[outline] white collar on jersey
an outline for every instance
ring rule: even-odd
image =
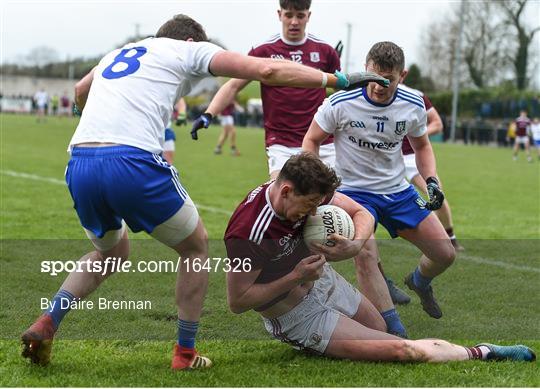
[[[275,181],[276,180],[272,180],[270,184],[266,189],[265,193],[265,197],[266,201],[274,216],[278,218],[280,220],[287,220],[283,217],[282,217],[276,213],[271,203],[269,196],[269,192],[270,188],[274,185]]]
[[[288,40],[284,37],[282,32],[280,32],[280,37],[283,42],[289,45],[294,46],[298,46],[302,45],[306,42],[308,38],[308,34],[306,30],[304,38],[300,41],[295,42],[291,41]]]

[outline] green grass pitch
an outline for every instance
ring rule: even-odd
[[[306,356],[268,337],[257,314],[233,315],[226,307],[224,272],[212,273],[198,338],[198,349],[214,361],[215,367],[205,372],[172,372],[169,367],[172,346],[175,338],[174,273],[132,273],[115,275],[90,297],[96,302],[99,297],[149,299],[154,303],[151,311],[72,311],[63,322],[54,346],[52,363],[45,368],[32,366],[20,357],[19,334],[40,314],[39,298],[53,296],[65,275],[54,277],[40,272],[40,261],[46,259],[76,259],[91,248],[79,225],[67,188],[62,183],[67,157],[66,148],[76,124],[76,119],[49,118],[46,124],[37,123],[33,116],[0,115],[1,133],[1,179],[0,386],[380,386],[540,386],[538,364],[465,362],[436,365],[361,363]],[[468,345],[483,341],[506,344],[525,343],[540,352],[540,177],[539,163],[527,163],[522,153],[518,162],[512,162],[510,149],[442,144],[435,144],[438,170],[453,211],[456,231],[466,249],[447,272],[433,283],[444,313],[442,320],[431,319],[421,309],[417,298],[399,311],[412,338],[437,337]],[[211,154],[220,127],[202,131],[198,142],[191,141],[187,127],[177,128],[176,164],[183,184],[198,205],[211,239],[211,256],[223,256],[222,236],[230,213],[249,190],[268,179],[262,130],[238,129],[238,142],[242,157]],[[387,272],[402,286],[401,280],[417,263],[420,254],[414,247],[401,240],[391,241],[383,228],[379,228],[381,255]],[[174,254],[141,234],[132,234],[131,260],[174,258]],[[349,281],[355,283],[353,263],[346,261],[335,266]]]

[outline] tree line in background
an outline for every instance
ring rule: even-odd
[[[481,88],[498,85],[507,80],[514,81],[516,88],[522,91],[528,87],[534,72],[539,67],[537,59],[539,48],[532,45],[534,37],[540,30],[540,25],[529,26],[525,19],[529,12],[537,12],[538,10],[529,10],[528,0],[503,0],[499,1],[465,1],[463,10],[460,3],[453,3],[449,14],[442,15],[429,24],[422,35],[421,43],[423,50],[426,74],[433,82],[435,89],[451,89],[455,54],[455,46],[458,38],[460,17],[463,11],[462,60],[459,70],[461,85]],[[539,19],[537,14],[533,21],[539,25]]]
[[[480,104],[486,101],[504,105],[506,100],[539,99],[535,92],[528,91],[532,77],[538,70],[540,49],[532,44],[535,36],[540,30],[540,25],[531,25],[525,20],[528,12],[536,12],[527,0],[469,1],[465,0],[464,8],[458,3],[451,3],[450,11],[433,20],[425,29],[420,40],[423,55],[422,68],[415,63],[410,66],[406,84],[427,93],[442,113],[449,113],[451,108],[451,91],[456,43],[458,38],[460,17],[463,12],[462,59],[459,70],[462,91],[460,95],[460,107],[473,114]],[[1,73],[5,75],[22,75],[40,77],[80,79],[98,63],[100,56],[95,58],[77,58],[67,61],[60,61],[56,50],[46,47],[38,47],[33,49],[16,64],[6,64],[0,68]],[[129,37],[119,46],[143,37]],[[532,17],[537,24],[539,19]]]

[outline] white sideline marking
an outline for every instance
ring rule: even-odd
[[[13,177],[20,178],[28,179],[38,181],[46,182],[58,185],[67,186],[66,181],[57,179],[56,178],[44,177],[32,174],[25,173],[8,170],[0,170],[1,174]],[[231,216],[232,212],[219,208],[199,204],[195,204],[198,209],[202,210]]]
[[[515,265],[492,259],[470,255],[463,253],[458,253],[457,256],[460,259],[464,259],[478,264],[482,264],[514,270],[521,271],[540,273],[540,269],[535,267]],[[66,183],[62,180],[46,177],[42,177],[37,175],[18,172],[10,170],[0,170],[1,174],[15,177],[47,182],[59,185],[66,185]],[[198,204],[196,204],[197,208],[207,211],[226,215],[230,216],[234,212],[220,208]],[[408,248],[412,250],[418,250],[415,246],[409,243],[394,240],[394,243],[404,248]]]

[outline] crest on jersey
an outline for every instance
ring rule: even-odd
[[[320,56],[319,52],[310,52],[310,58],[311,62],[319,62],[320,60]]]
[[[405,133],[406,129],[406,121],[397,121],[396,124],[395,134],[398,135],[402,135]]]

